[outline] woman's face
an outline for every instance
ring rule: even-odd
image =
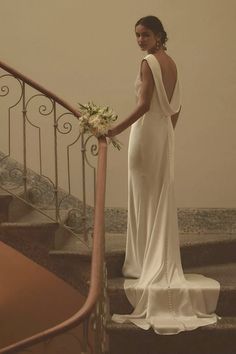
[[[159,36],[155,35],[153,32],[153,31],[142,25],[137,25],[135,29],[136,36],[137,42],[141,49],[141,50],[145,51],[150,52],[150,53],[154,51],[155,52],[157,44],[157,40],[159,39]]]

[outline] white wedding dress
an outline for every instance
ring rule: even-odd
[[[123,273],[126,278],[132,278],[125,280],[125,293],[134,310],[131,314],[123,315],[116,314],[111,318],[116,322],[122,323],[128,321],[146,330],[152,327],[157,334],[174,334],[217,322],[218,317],[215,313],[220,287],[217,281],[198,274],[184,274],[181,263],[177,217],[174,194],[174,133],[170,116],[179,111],[180,107],[180,90],[178,77],[170,104],[163,84],[160,65],[155,55],[149,54],[145,58],[152,72],[156,84],[149,111],[132,125],[129,144],[129,190],[128,213],[128,229],[125,262],[123,268]],[[141,82],[139,75],[136,84],[136,93],[138,97]]]

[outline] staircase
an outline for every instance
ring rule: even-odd
[[[87,144],[90,138],[86,139],[78,133],[77,120],[80,116],[78,112],[66,102],[10,67],[0,61],[0,67],[7,72],[2,78],[16,78],[16,84],[20,86],[21,93],[16,103],[8,106],[7,116],[8,128],[8,152],[6,157],[11,157],[11,128],[14,116],[12,108],[18,107],[22,114],[22,124],[23,168],[14,167],[7,175],[13,175],[14,183],[19,189],[19,193],[15,190],[15,196],[5,190],[0,193],[0,240],[23,254],[65,281],[87,297],[86,305],[70,319],[55,329],[50,329],[32,341],[22,344],[24,349],[20,354],[27,352],[34,353],[27,345],[47,340],[60,333],[64,333],[78,324],[87,321],[96,305],[95,318],[95,349],[83,346],[81,354],[199,354],[236,354],[236,226],[228,233],[221,232],[221,223],[217,224],[217,232],[213,233],[214,226],[210,232],[186,233],[180,235],[182,261],[185,272],[200,273],[218,280],[221,285],[220,296],[216,313],[221,317],[217,324],[182,333],[172,336],[162,336],[155,334],[152,330],[144,331],[131,324],[116,324],[110,320],[112,313],[131,313],[132,308],[125,296],[121,271],[125,253],[125,235],[121,233],[122,227],[108,228],[115,233],[106,233],[106,244],[105,257],[107,269],[107,282],[104,282],[103,268],[105,179],[106,163],[106,139],[100,138],[98,143],[99,147],[97,175],[96,170],[88,160],[86,153]],[[45,105],[41,104],[38,110],[41,119],[46,117],[50,120],[54,139],[54,180],[49,183],[52,187],[50,191],[54,204],[54,212],[47,206],[44,211],[42,204],[39,209],[33,205],[32,200],[27,204],[29,197],[38,186],[37,178],[29,172],[26,134],[29,125],[35,126],[30,120],[31,116],[30,105],[35,97],[47,98],[50,107],[48,111]],[[65,146],[67,161],[68,192],[66,203],[72,196],[69,152],[71,147],[81,140],[80,150],[83,181],[82,195],[84,211],[80,220],[84,221],[84,241],[76,236],[82,226],[75,222],[73,234],[62,226],[68,222],[68,210],[62,211],[64,197],[60,198],[59,175],[58,163],[60,162],[58,151],[59,138],[71,132],[72,126],[67,120],[62,120],[69,117],[75,123],[77,135]],[[92,167],[93,178],[97,177],[95,217],[84,210],[87,206],[85,181],[86,161],[88,166]],[[39,133],[38,137],[39,163],[39,179],[45,179],[41,152],[43,144]],[[88,247],[88,218],[95,220],[93,231],[94,248]],[[38,354],[77,354],[79,350],[71,352],[68,347],[55,352],[49,351],[36,352]],[[6,85],[2,87],[3,99],[10,91]],[[92,143],[91,152],[93,157],[97,157],[97,149]],[[0,348],[0,353],[17,353],[10,349],[5,351]],[[48,188],[48,184],[44,183],[43,192]],[[5,179],[4,171],[1,176],[1,182]],[[88,322],[86,322],[84,329],[85,337]],[[32,93],[29,88],[37,91],[39,94]],[[26,204],[22,201],[22,192],[25,198]],[[77,207],[75,213],[80,213],[81,209]],[[105,343],[110,343],[106,350]],[[6,161],[4,156],[1,161]],[[87,189],[92,189],[90,184]],[[66,112],[60,110],[66,108]]]
[[[83,353],[93,353],[91,347],[97,347],[94,343],[94,335],[88,327],[89,322],[86,318],[82,328],[75,324],[71,324],[66,331],[63,327],[65,323],[74,322],[78,313],[83,311],[88,295],[91,276],[91,256],[89,262],[89,268],[86,272],[86,267],[81,266],[81,260],[63,251],[63,239],[68,240],[70,236],[78,247],[88,247],[85,243],[71,235],[68,231],[62,228],[57,222],[50,220],[39,212],[14,196],[0,190],[0,249],[5,257],[7,252],[12,257],[8,260],[12,272],[15,265],[15,258],[19,258],[19,272],[16,268],[16,276],[23,280],[20,289],[24,286],[23,293],[37,295],[30,298],[32,302],[40,301],[40,306],[25,304],[21,301],[18,306],[15,298],[11,300],[10,288],[17,288],[14,284],[14,274],[10,274],[13,282],[8,288],[4,289],[4,293],[10,294],[9,300],[6,302],[0,293],[0,313],[5,314],[8,329],[10,318],[14,323],[8,334],[3,337],[4,333],[6,334],[5,327],[0,336],[0,353],[17,353],[24,354],[28,352],[34,354],[76,354],[82,350]],[[47,332],[48,327],[53,328],[59,327],[61,322],[62,329],[58,332],[59,336],[37,341],[35,346],[27,346],[26,350],[18,351],[7,349],[2,351],[1,345],[8,346],[16,342],[20,342],[26,338]],[[24,274],[20,273],[27,266],[30,274],[35,269],[35,276],[41,275],[41,280],[36,286],[37,290],[31,289],[33,282],[24,280]],[[43,303],[49,303],[53,302],[46,316],[37,314]],[[24,316],[25,320],[22,325],[23,318],[18,319],[19,313],[25,314],[29,306],[34,312],[28,316]],[[60,307],[58,313],[48,320],[44,320],[57,308],[60,302]],[[9,267],[1,268],[1,280],[5,277]],[[62,246],[59,257],[54,256],[55,249],[58,245]],[[21,253],[15,253],[8,248],[4,248],[2,242]],[[6,315],[5,303],[10,307],[8,311],[10,317]],[[33,319],[40,318],[40,323],[34,324]],[[49,298],[53,296],[59,296],[60,301],[55,297],[55,307],[53,299]],[[75,289],[62,282],[59,278],[72,285]],[[61,293],[56,294],[56,289],[61,289]],[[16,292],[22,300],[21,292]],[[83,292],[87,297],[80,296]],[[42,266],[37,268],[37,263]],[[24,254],[27,258],[19,255]],[[48,297],[49,301],[43,300]],[[88,337],[87,328],[90,332]],[[96,262],[98,268],[101,266]]]
[[[33,334],[28,333],[16,342],[0,349],[0,354],[13,353],[20,351],[34,353],[30,347],[40,344],[46,349],[36,353],[54,354],[51,350],[51,343],[60,335],[71,336],[70,331],[79,326],[83,331],[82,340],[77,343],[80,351],[87,354],[92,352],[101,353],[103,345],[103,319],[102,312],[104,301],[103,287],[104,279],[104,219],[107,151],[107,143],[104,137],[95,138],[92,134],[87,136],[81,133],[79,127],[80,112],[70,104],[45,88],[0,60],[0,78],[1,82],[0,109],[1,121],[0,182],[3,192],[0,196],[0,240],[14,248],[65,280],[76,288],[82,288],[81,292],[86,292],[85,301],[74,313],[57,324]],[[93,248],[89,268],[89,274],[80,269],[80,259],[62,254],[56,258],[49,253],[56,248],[62,248],[71,235],[77,239],[77,247],[81,243]],[[92,346],[88,339],[90,317],[96,330],[92,339]],[[20,257],[19,252],[10,252],[11,248],[0,242],[2,250]],[[75,354],[68,345],[60,349],[60,353],[64,354],[64,348],[68,353]],[[58,277],[53,277],[56,283],[60,283]],[[28,259],[22,256],[22,262]],[[86,282],[86,291],[82,287]],[[36,264],[30,260],[32,267]]]
[[[155,334],[152,330],[145,331],[129,323],[125,324],[118,324],[108,320],[106,327],[106,331],[109,338],[110,350],[109,354],[221,354],[236,354],[236,234],[180,234],[182,263],[186,273],[196,273],[203,274],[219,281],[221,285],[220,294],[216,312],[221,318],[217,324],[206,326],[193,331],[183,332],[173,336],[163,336]],[[114,313],[128,313],[132,312],[132,307],[126,298],[123,285],[124,281],[122,277],[121,270],[124,259],[125,241],[125,235],[119,234],[106,234],[106,260],[108,271],[108,297],[109,301],[110,315]],[[78,249],[78,257],[82,257],[89,262],[89,253],[84,250]],[[76,246],[71,243],[67,245],[67,252],[71,252],[76,253]],[[55,256],[58,251],[54,251]]]
[[[131,324],[117,324],[111,321],[107,324],[107,331],[109,335],[110,343],[110,350],[112,354],[121,354],[119,353],[132,354],[136,353],[145,354],[230,354],[236,353],[236,251],[236,235],[204,235],[185,234],[180,235],[181,245],[181,254],[184,269],[186,273],[200,273],[218,280],[221,285],[220,295],[216,312],[221,318],[216,325],[206,326],[193,331],[179,333],[178,335],[172,336],[162,336],[155,334],[152,330],[144,331]],[[116,274],[116,277],[110,279],[108,285],[108,289],[111,313],[128,313],[132,311],[132,307],[127,300],[123,288],[123,279],[120,274]]]
[[[106,326],[106,332],[109,339],[109,354],[227,354],[236,354],[236,234],[180,234],[182,263],[186,273],[200,273],[218,280],[221,285],[220,295],[216,312],[221,318],[216,325],[206,326],[193,331],[183,332],[174,336],[162,336],[155,334],[152,330],[144,331],[131,324],[117,324],[108,319]],[[77,239],[72,236],[64,238],[57,223],[49,222],[28,207],[24,207],[20,202],[3,192],[0,196],[1,214],[1,240],[20,251],[72,285],[85,295],[88,291],[91,256],[91,249]],[[132,307],[129,303],[124,292],[121,270],[124,259],[125,235],[121,234],[106,234],[106,261],[108,272],[108,284],[107,289],[110,311],[109,316],[115,313],[128,313],[132,311]]]

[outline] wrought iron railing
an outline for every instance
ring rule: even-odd
[[[98,150],[97,139],[91,135],[86,137],[80,133],[78,121],[80,114],[76,109],[52,93],[5,64],[0,62],[0,66],[3,70],[0,74],[0,100],[1,130],[5,132],[0,144],[1,157],[0,155],[1,170],[0,179],[2,188],[14,194],[50,218],[58,222],[87,243],[91,234],[95,200],[96,161]],[[9,163],[9,157],[18,160],[18,164]]]
[[[1,125],[6,129],[5,140],[0,148],[3,152],[0,159],[1,165],[1,188],[12,194],[51,219],[59,223],[77,237],[81,237],[88,246],[92,243],[91,277],[88,296],[82,308],[68,320],[50,329],[19,342],[6,348],[0,349],[0,353],[15,353],[22,349],[26,352],[31,352],[30,346],[43,342],[45,354],[49,345],[54,338],[83,323],[84,340],[81,345],[81,353],[93,353],[87,339],[89,319],[93,311],[93,320],[95,328],[95,346],[94,353],[102,353],[104,349],[104,318],[106,311],[106,289],[104,285],[106,281],[106,272],[104,262],[104,221],[106,164],[107,144],[105,138],[84,137],[79,131],[78,121],[80,114],[75,108],[38,84],[4,63],[0,62],[1,73],[0,74],[0,98],[3,103],[0,107]],[[8,162],[10,158],[18,161],[12,164]],[[90,160],[96,157],[96,162]]]

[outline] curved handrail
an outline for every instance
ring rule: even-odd
[[[90,283],[89,292],[85,302],[81,309],[68,319],[57,325],[25,339],[1,349],[0,350],[0,354],[11,353],[21,350],[53,337],[77,326],[91,314],[98,299],[101,292],[102,279],[103,273],[104,251],[105,247],[104,228],[104,217],[105,199],[106,177],[107,147],[106,138],[101,136],[98,140],[99,150],[98,154],[97,171],[96,194],[96,198],[94,222],[93,243]],[[20,73],[6,64],[0,61],[0,67],[7,71],[13,75],[57,102],[72,113],[78,118],[80,117],[79,112],[74,109],[71,105],[43,87]]]
[[[106,165],[107,145],[105,137],[101,137],[99,140],[99,146],[98,161],[96,197],[93,243],[92,261],[91,268],[90,286],[88,296],[84,304],[80,310],[70,318],[59,324],[51,328],[4,348],[0,349],[0,354],[13,353],[40,342],[54,337],[59,334],[63,333],[67,330],[74,328],[90,315],[99,297],[101,290],[104,253],[105,244],[104,237],[104,217],[105,197],[106,175]]]
[[[47,96],[51,98],[58,103],[75,115],[78,119],[80,117],[80,113],[72,106],[64,100],[47,89],[33,80],[22,74],[7,64],[1,61],[0,62],[0,67],[6,71],[10,73],[15,77],[19,78],[33,88],[41,92]]]

